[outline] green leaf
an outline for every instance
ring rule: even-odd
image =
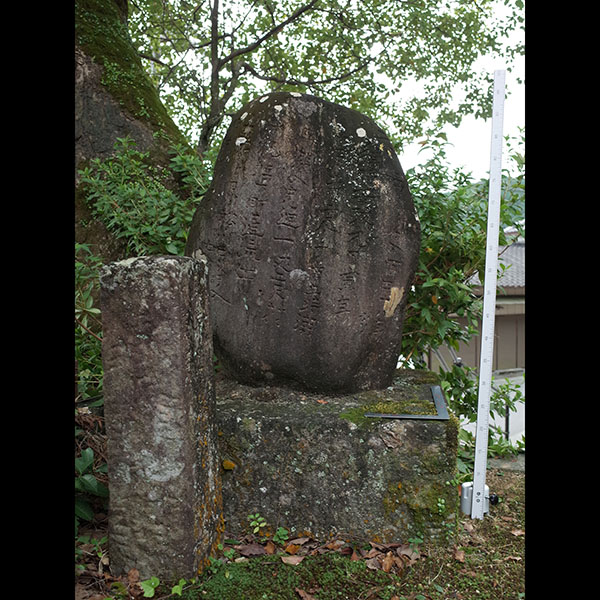
[[[160,584],[160,580],[154,576],[147,580],[141,581],[140,580],[139,584],[144,592],[144,597],[150,598],[154,596],[155,590],[158,586]]]
[[[76,490],[92,494],[101,497],[108,497],[108,489],[100,482],[90,472],[75,479],[75,486]]]
[[[87,521],[91,521],[94,515],[93,511],[91,507],[87,501],[81,498],[75,498],[75,516],[81,518]]]
[[[78,473],[82,474],[86,472],[93,464],[94,454],[92,448],[85,448],[82,452],[80,457],[75,459],[75,467]]]
[[[185,579],[180,579],[178,583],[172,587],[171,593],[174,594],[181,596],[183,590],[183,586],[184,586],[186,582]]]

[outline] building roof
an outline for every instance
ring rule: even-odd
[[[506,265],[505,272],[497,279],[497,287],[504,288],[504,292],[508,295],[516,295],[524,294],[525,286],[525,243],[524,239],[519,237],[517,240],[508,246],[499,246],[499,262]],[[482,287],[478,274],[475,274],[468,282],[476,287],[475,292],[484,291],[476,289]],[[499,290],[500,294],[503,291]]]

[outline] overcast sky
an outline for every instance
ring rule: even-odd
[[[447,155],[451,167],[463,167],[465,171],[470,171],[476,180],[480,178],[487,178],[489,172],[490,160],[491,132],[491,120],[475,119],[472,115],[464,118],[460,128],[448,126],[444,130],[448,137],[448,141],[454,145],[447,147]],[[518,84],[517,79],[525,80],[525,72],[524,57],[521,57],[512,72],[506,72],[506,91],[511,93],[505,98],[504,106],[503,135],[518,136],[518,127],[525,128],[525,84]],[[399,157],[404,171],[425,161],[427,157],[425,153],[417,154],[421,147],[418,143],[413,143]],[[489,70],[491,74],[497,69],[505,69],[505,65],[486,59],[481,59],[479,64]],[[503,144],[502,163],[504,169],[507,165],[508,158],[506,150],[506,144]]]

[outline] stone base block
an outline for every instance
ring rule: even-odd
[[[398,370],[392,386],[383,390],[331,396],[307,393],[279,387],[249,387],[227,380],[216,381],[218,444],[222,468],[223,508],[227,531],[233,534],[247,533],[249,529],[248,515],[258,513],[269,523],[266,532],[274,533],[279,526],[320,539],[331,537],[385,542],[404,541],[418,534],[429,540],[442,538],[447,526],[455,521],[458,509],[457,487],[449,483],[456,475],[458,420],[450,413],[450,420],[393,419],[366,417],[364,413],[411,414],[436,414],[430,386],[439,384],[436,374],[428,371]]]

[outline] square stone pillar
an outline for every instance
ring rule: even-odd
[[[100,279],[103,329],[103,348],[105,419],[108,439],[109,509],[109,550],[112,574],[125,573],[135,566],[143,579],[154,575],[164,580],[193,577],[205,564],[223,529],[221,486],[217,464],[212,337],[207,300],[207,266],[205,260],[176,256],[150,256],[111,263],[103,268]]]

